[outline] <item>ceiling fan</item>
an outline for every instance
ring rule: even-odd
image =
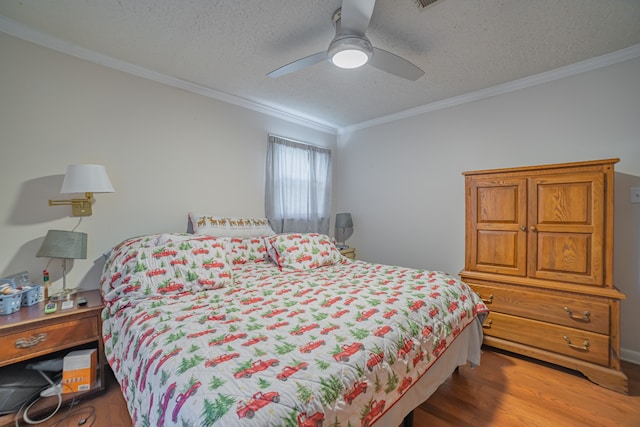
[[[297,60],[281,67],[267,74],[267,76],[274,78],[317,64],[328,59],[332,64],[341,68],[358,68],[368,63],[376,68],[399,77],[414,81],[424,75],[424,71],[410,62],[394,54],[382,49],[373,47],[365,34],[368,28],[375,4],[375,0],[343,0],[342,7],[336,10],[331,18],[336,30],[335,36],[329,45],[328,49]]]

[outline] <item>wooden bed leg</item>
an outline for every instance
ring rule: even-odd
[[[414,413],[412,410],[404,419],[401,427],[413,427],[413,417]]]

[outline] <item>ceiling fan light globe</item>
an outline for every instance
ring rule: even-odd
[[[340,68],[347,69],[351,69],[358,68],[364,65],[368,62],[369,58],[367,54],[361,50],[353,49],[345,49],[334,54],[330,61],[335,65]]]
[[[366,64],[371,58],[373,54],[373,49],[370,43],[366,37],[358,36],[337,36],[331,43],[327,52],[328,57],[333,64],[338,67],[348,69],[358,68]]]

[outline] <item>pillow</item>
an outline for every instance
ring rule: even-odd
[[[164,233],[156,236],[154,240],[154,245],[165,245],[172,242],[181,242],[186,240],[190,240],[194,238],[194,235],[190,233]]]
[[[229,254],[229,259],[232,265],[241,265],[247,263],[266,262],[269,257],[265,241],[262,237],[241,238],[235,237],[230,239]]]
[[[190,218],[195,235],[210,235],[218,237],[250,237],[271,236],[275,234],[266,218],[253,218],[223,217],[188,213]]]
[[[229,239],[222,239],[209,236],[192,236],[190,240],[171,241],[163,245],[154,245],[157,235],[149,239],[127,241],[112,252],[111,259],[105,265],[101,281],[105,301],[112,302],[124,297],[130,300],[145,299],[155,296],[177,295],[182,293],[221,288],[232,283],[231,265],[227,262]]]
[[[340,253],[331,241],[329,236],[316,233],[294,233],[292,234],[282,234],[264,238],[269,249],[272,258],[281,269],[306,270],[334,264],[348,262]]]
[[[112,267],[112,263],[116,260],[120,258],[122,254],[141,247],[155,246],[155,242],[160,235],[152,235],[133,237],[125,240],[103,254],[105,257],[105,264],[103,268],[103,274]]]

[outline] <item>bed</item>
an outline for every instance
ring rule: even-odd
[[[169,233],[144,236],[125,240],[109,252],[101,279],[101,290],[104,298],[103,333],[106,357],[120,385],[134,426],[370,426],[396,426],[461,364],[479,364],[482,338],[481,318],[488,310],[467,285],[445,273],[352,261],[342,256],[326,235],[310,233],[233,237]]]

